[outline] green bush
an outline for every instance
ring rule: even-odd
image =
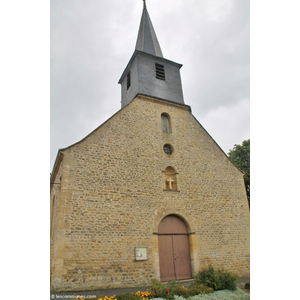
[[[236,290],[238,277],[237,275],[227,272],[223,270],[216,270],[215,272],[214,267],[210,266],[207,268],[205,268],[196,275],[196,284],[203,284],[214,289],[215,291],[220,290],[228,289],[229,290]]]
[[[188,288],[181,286],[179,287],[175,281],[169,281],[168,283],[164,284],[155,279],[154,278],[152,282],[151,293],[151,297],[156,298],[161,298],[171,300],[173,300],[175,295],[180,296],[187,299],[188,298],[195,295],[212,293],[214,291],[213,288],[207,286],[203,284],[194,283]],[[123,300],[127,300],[125,299],[120,299]]]
[[[181,287],[177,287],[175,291],[174,292],[175,295],[185,297],[183,298],[188,298],[190,296],[190,292],[189,289],[185,288],[187,287],[182,286]]]
[[[207,286],[203,284],[199,284],[196,282],[194,282],[189,288],[189,296],[192,296],[201,294],[205,294],[212,293],[214,292],[213,288]]]
[[[164,284],[153,278],[151,290],[151,295],[155,298],[161,298],[173,300],[174,298],[175,292],[177,289],[177,285],[175,281],[169,281],[168,283]]]
[[[187,298],[195,295],[211,293],[215,290],[206,286],[202,284],[193,284],[191,287],[187,288],[183,286],[178,287],[175,281],[172,281],[165,284],[163,284],[156,280],[154,280],[153,283],[151,291],[151,296],[155,298],[174,299],[174,295],[181,296]]]
[[[117,300],[140,300],[140,297],[136,295],[135,295],[132,293],[123,293],[121,294],[116,296]]]
[[[213,289],[201,284],[200,285],[194,284],[188,288],[182,287],[178,287],[174,293],[175,295],[184,297],[185,298],[189,298],[189,297],[201,294],[205,294],[214,292],[214,290]]]

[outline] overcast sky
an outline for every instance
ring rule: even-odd
[[[147,7],[163,53],[165,58],[182,64],[181,73],[185,103],[191,106],[193,114],[226,153],[236,144],[241,144],[243,140],[250,138],[250,0],[147,0]],[[121,87],[117,83],[134,51],[143,5],[143,0],[124,0],[120,1],[104,0],[51,0],[51,151],[50,170],[52,170],[58,150],[71,145],[82,139],[121,108]]]

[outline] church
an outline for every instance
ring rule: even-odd
[[[78,291],[145,286],[150,285],[152,277],[162,281],[192,279],[198,271],[209,265],[235,273],[242,277],[250,277],[250,215],[242,172],[230,162],[227,156],[194,116],[190,106],[184,102],[180,73],[182,65],[164,58],[144,0],[142,15],[135,50],[119,80],[121,87],[121,109],[82,140],[58,152],[50,180],[51,232],[50,265],[51,291]]]

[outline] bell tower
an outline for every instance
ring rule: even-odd
[[[184,104],[183,94],[180,73],[180,69],[182,65],[166,59],[164,58],[155,32],[147,8],[145,0],[144,1],[142,14],[135,50],[119,81],[121,85],[121,104],[122,108],[131,102],[139,94],[164,100],[181,104]]]

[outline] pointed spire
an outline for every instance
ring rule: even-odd
[[[145,0],[143,0],[144,4],[143,7],[143,11],[140,24],[136,45],[136,50],[145,52],[159,57],[163,57],[163,55],[155,32],[149,15],[147,9]]]

